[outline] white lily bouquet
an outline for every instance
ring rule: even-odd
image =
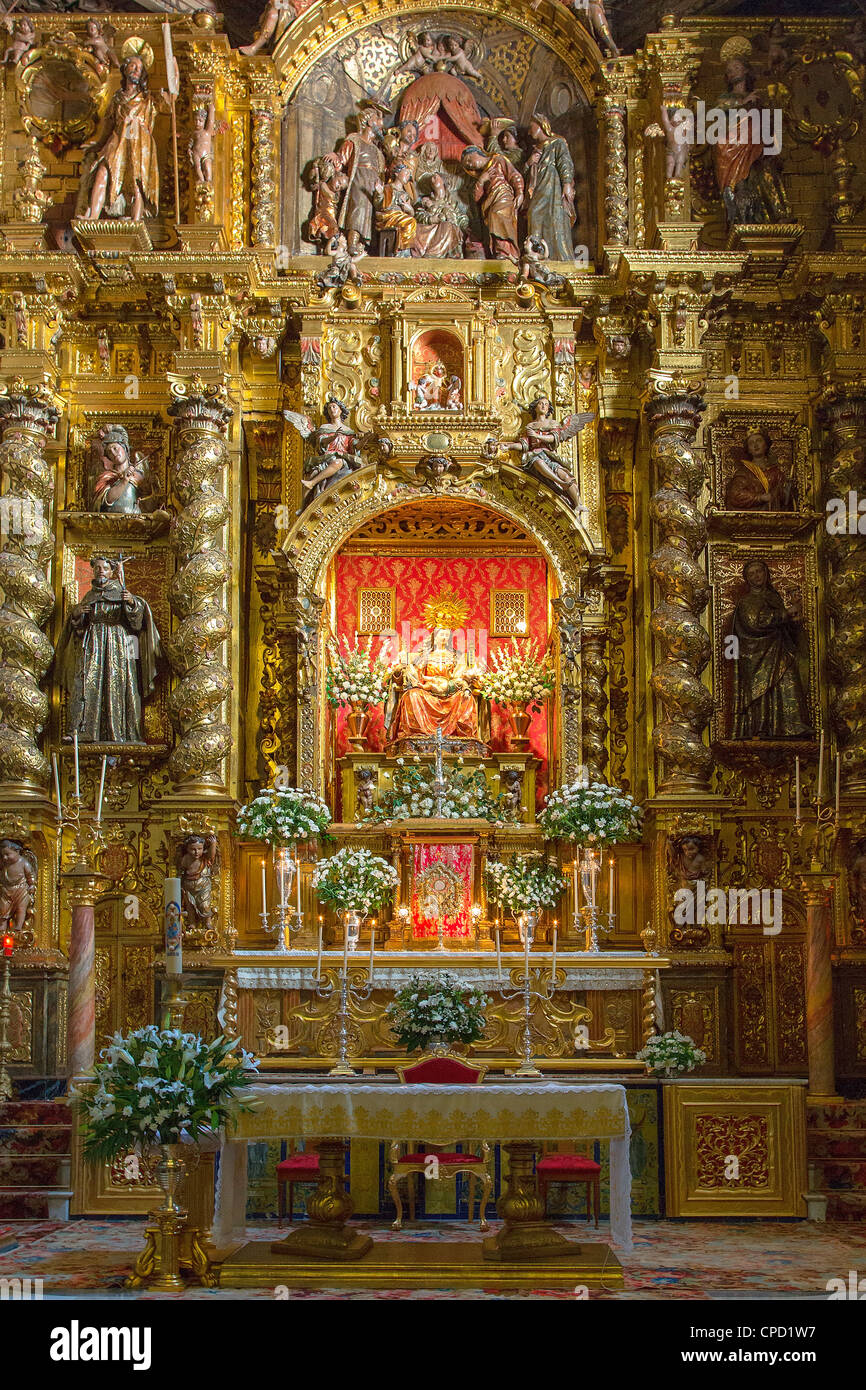
[[[565,881],[562,872],[558,866],[524,856],[513,855],[509,861],[493,861],[488,863],[488,875],[490,880],[492,895],[515,916],[525,911],[539,912],[557,907],[565,887]]]
[[[405,987],[398,992],[385,1011],[390,1027],[407,1051],[425,1050],[435,1038],[448,1043],[459,1042],[467,1044],[478,1040],[484,1034],[489,996],[477,986],[467,988],[455,975],[447,971],[426,971],[414,973]]]
[[[433,818],[437,816],[437,804],[434,786],[435,772],[433,768],[422,764],[406,766],[404,758],[398,758],[391,785],[379,798],[376,804],[364,817],[364,821],[389,823],[409,818]],[[446,766],[443,770],[444,787],[438,814],[447,819],[484,819],[498,825],[515,818],[515,813],[509,808],[504,793],[490,793],[484,771],[479,768],[466,770]]]
[[[151,1149],[158,1145],[182,1142],[183,1135],[195,1142],[206,1130],[214,1132],[232,1122],[234,1111],[250,1108],[237,1098],[244,1088],[251,1084],[258,1067],[257,1060],[239,1046],[239,1041],[222,1036],[208,1043],[195,1034],[148,1026],[123,1035],[115,1033],[109,1046],[101,1051],[93,1076],[71,1093],[83,1121],[85,1156],[94,1161],[110,1161],[120,1154]]]
[[[273,846],[287,846],[321,837],[328,838],[327,833],[332,817],[328,806],[314,793],[298,788],[266,788],[250,802],[238,809],[238,824],[242,834],[265,842]]]
[[[331,904],[335,909],[356,911],[366,914],[379,909],[391,898],[399,880],[398,872],[389,862],[364,848],[359,849],[343,848],[328,858],[320,860],[313,873],[313,884],[320,901]]]
[[[548,796],[537,820],[545,838],[567,840],[581,844],[602,843],[616,843],[640,838],[642,823],[642,810],[630,795],[604,783],[576,781],[553,792]]]
[[[388,666],[380,657],[373,658],[371,650],[372,636],[365,645],[358,637],[350,644],[344,635],[339,645],[332,640],[328,645],[330,661],[326,673],[326,699],[332,707],[347,705],[357,710],[364,709],[383,704],[387,693]]]
[[[650,1036],[643,1049],[636,1054],[637,1059],[644,1062],[649,1073],[668,1076],[690,1071],[707,1061],[706,1053],[697,1047],[693,1039],[676,1030]]]
[[[502,706],[514,705],[529,706],[537,713],[555,689],[555,674],[550,651],[542,652],[536,638],[520,645],[512,636],[511,647],[491,649],[489,653],[489,665],[482,679],[481,691],[488,699]]]

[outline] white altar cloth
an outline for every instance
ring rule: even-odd
[[[630,1128],[625,1087],[616,1084],[548,1081],[515,1081],[476,1085],[417,1085],[396,1082],[326,1081],[255,1085],[243,1094],[256,1108],[238,1115],[236,1127],[222,1142],[213,1237],[220,1246],[244,1239],[247,1192],[247,1143],[258,1139],[344,1137],[413,1140],[440,1144],[461,1140],[606,1140],[610,1142],[611,1240],[626,1252],[632,1248],[629,1148]]]

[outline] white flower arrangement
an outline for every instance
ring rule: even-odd
[[[332,640],[328,645],[330,661],[326,674],[326,697],[329,704],[334,707],[346,705],[359,709],[365,709],[382,704],[386,698],[388,667],[380,657],[373,659],[371,651],[372,635],[368,640],[366,648],[357,636],[351,645],[343,635],[340,647]]]
[[[581,844],[600,843],[616,843],[640,838],[642,823],[642,810],[630,795],[604,783],[577,781],[551,792],[537,819],[545,838],[567,840]]]
[[[249,803],[238,809],[238,824],[242,834],[265,842],[273,846],[288,846],[323,836],[327,839],[327,830],[332,818],[329,808],[317,795],[304,789],[290,787],[265,789]]]
[[[414,972],[405,988],[398,992],[385,1011],[390,1025],[398,1040],[409,1052],[425,1049],[433,1038],[439,1037],[448,1042],[472,1043],[484,1034],[489,996],[476,986],[467,989],[457,976],[447,971]]]
[[[84,1121],[84,1155],[95,1161],[110,1161],[120,1154],[181,1141],[182,1134],[195,1141],[203,1131],[216,1131],[232,1121],[234,1110],[249,1108],[236,1100],[237,1093],[252,1082],[259,1063],[239,1046],[238,1040],[220,1037],[208,1043],[198,1035],[148,1026],[123,1035],[115,1033],[109,1046],[102,1050],[92,1078],[70,1093]]]
[[[513,636],[511,648],[491,649],[489,666],[482,679],[480,692],[492,701],[503,706],[512,705],[530,706],[537,713],[555,689],[555,674],[550,651],[541,652],[539,644],[535,638],[520,646]]]
[[[706,1053],[696,1046],[693,1039],[676,1030],[660,1034],[655,1034],[648,1039],[643,1049],[636,1054],[637,1059],[645,1063],[648,1073],[668,1076],[690,1071],[707,1061]]]
[[[499,824],[515,819],[515,813],[508,809],[505,794],[492,794],[488,788],[485,773],[479,768],[465,771],[447,766],[443,771],[444,787],[439,814],[446,819],[483,819]],[[363,818],[368,822],[390,822],[413,818],[432,818],[437,815],[433,768],[425,766],[406,767],[402,759],[398,759],[391,787],[380,796],[376,804]]]
[[[320,901],[331,904],[336,910],[351,910],[366,913],[379,909],[391,898],[399,880],[398,872],[389,862],[364,848],[359,849],[343,848],[328,858],[319,861],[313,873],[313,883]]]
[[[565,884],[562,872],[557,865],[515,855],[508,861],[493,861],[488,863],[488,873],[494,896],[515,916],[524,911],[540,912],[558,906]]]

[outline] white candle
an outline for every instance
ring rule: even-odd
[[[261,878],[262,894],[263,912],[267,913],[266,884],[266,871],[265,860],[261,859]]]
[[[301,923],[301,863],[297,847],[296,848],[296,858],[295,862],[296,874],[297,917],[297,923],[299,927]]]
[[[347,973],[348,967],[348,955],[349,929],[348,920],[344,919],[344,926],[343,960],[343,971]]]
[[[612,852],[609,856],[609,914],[613,916],[614,906],[614,884],[615,862]]]
[[[375,930],[371,931],[370,951],[368,980],[369,984],[373,982],[374,972]]]
[[[579,905],[578,902],[578,863],[576,853],[573,865],[573,884],[574,906],[574,911],[575,917],[577,917]]]
[[[98,825],[101,821],[104,792],[107,761],[106,755],[103,755],[102,762],[100,784],[97,803],[96,814],[96,821]]]
[[[525,973],[528,977],[529,971],[529,956],[530,946],[528,921],[524,917],[524,943],[525,965]]]
[[[800,762],[799,757],[795,757],[795,787],[796,809],[796,823],[799,824],[801,819],[800,808]]]
[[[57,806],[58,820],[62,820],[62,805],[60,785],[58,762],[56,753],[52,753],[52,762]]]
[[[837,751],[836,760],[835,800],[835,813],[837,822],[840,816],[840,782],[841,764],[840,755]]]
[[[79,753],[79,740],[78,733],[76,730],[73,735],[74,747],[75,779],[75,792],[76,798],[80,797],[80,776]]]
[[[502,974],[501,957],[500,934],[498,926],[495,933],[496,939],[497,971],[498,976],[501,980]]]
[[[557,929],[554,925],[552,939],[552,954],[551,971],[552,979],[555,979],[556,969],[557,943]]]
[[[321,979],[322,971],[321,965],[322,959],[323,929],[320,921],[318,932],[317,955],[316,975],[317,979]]]
[[[823,782],[824,748],[824,731],[822,730],[820,734],[819,749],[819,760],[817,792],[816,806],[820,808],[822,798]]]
[[[181,880],[176,877],[165,877],[164,882],[165,961],[166,974],[177,975],[182,973],[182,930],[181,907]]]

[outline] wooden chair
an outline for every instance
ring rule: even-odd
[[[456,1175],[463,1172],[469,1174],[468,1221],[473,1222],[476,1179],[480,1179],[482,1185],[479,1211],[480,1229],[483,1233],[490,1228],[484,1216],[494,1180],[489,1168],[490,1148],[486,1141],[481,1144],[482,1154],[461,1153],[435,1145],[407,1145],[409,1152],[401,1155],[402,1144],[396,1140],[391,1143],[389,1155],[391,1168],[388,1186],[396,1208],[396,1218],[391,1228],[396,1231],[402,1230],[403,1206],[398,1186],[402,1178],[407,1180],[410,1221],[415,1222],[415,1183],[417,1174],[427,1176],[434,1158],[438,1167]],[[481,1084],[487,1066],[473,1066],[457,1056],[426,1056],[414,1063],[396,1068],[402,1084]]]
[[[545,1218],[547,1214],[548,1187],[550,1183],[581,1183],[586,1185],[587,1221],[594,1215],[594,1226],[598,1228],[600,1208],[600,1184],[601,1166],[593,1160],[570,1150],[549,1152],[549,1145],[543,1144],[543,1156],[536,1162],[536,1172],[539,1188],[543,1196]]]
[[[295,1185],[317,1185],[319,1178],[319,1155],[314,1142],[308,1141],[305,1151],[297,1151],[293,1146],[287,1158],[279,1162],[276,1167],[279,1225],[283,1224],[286,1212],[286,1186],[288,1189],[289,1223],[293,1221],[293,1194]]]

